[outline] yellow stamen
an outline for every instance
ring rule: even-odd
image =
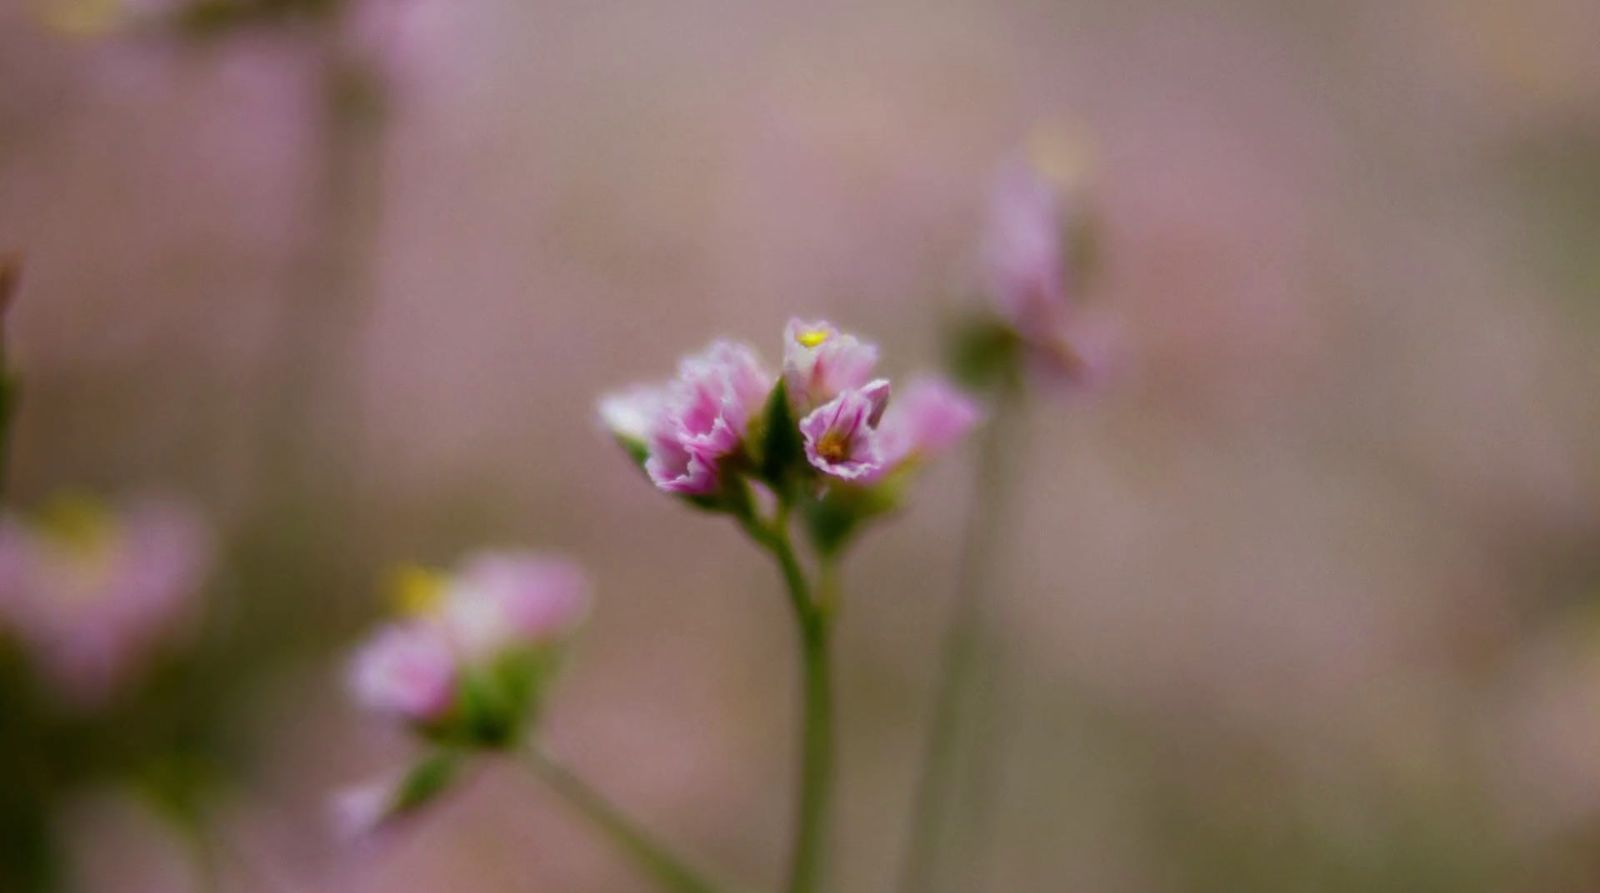
[[[811,329],[802,331],[796,334],[796,339],[798,343],[807,348],[814,348],[822,344],[830,337],[830,333],[826,330],[822,329]]]
[[[106,507],[94,497],[82,493],[66,492],[55,496],[39,510],[36,516],[37,529],[52,540],[83,554],[95,553],[111,541],[116,534],[116,522]]]
[[[828,431],[818,441],[816,447],[817,455],[829,462],[840,462],[848,457],[849,438],[839,433]]]
[[[447,586],[447,578],[439,572],[414,564],[398,566],[391,574],[387,586],[391,602],[401,614],[409,616],[425,615],[437,609],[442,599]]]

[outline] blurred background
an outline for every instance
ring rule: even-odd
[[[186,498],[210,519],[222,556],[208,591],[221,643],[189,700],[209,715],[201,745],[224,795],[205,823],[227,853],[225,890],[643,891],[643,883],[534,784],[494,766],[384,846],[350,851],[329,831],[327,795],[404,760],[405,737],[355,713],[341,689],[345,651],[383,607],[376,582],[400,560],[446,564],[481,544],[566,551],[595,571],[599,606],[548,718],[551,743],[607,792],[721,873],[759,886],[780,872],[788,823],[794,678],[785,605],[772,571],[725,520],[690,514],[644,485],[592,420],[597,393],[665,370],[716,334],[751,340],[774,358],[789,315],[825,316],[880,340],[891,375],[938,365],[945,323],[976,303],[972,260],[990,173],[1042,121],[1069,118],[1093,133],[1105,264],[1090,300],[1122,321],[1121,373],[1096,394],[1041,394],[1017,449],[1025,494],[1006,530],[1003,583],[985,595],[1000,625],[1007,676],[991,707],[1004,720],[987,891],[1600,890],[1600,53],[1600,8],[1584,0],[1353,2],[714,2],[334,0],[22,0],[0,6],[0,250],[21,252],[27,269],[6,333],[24,383],[9,493],[24,508],[67,486],[112,496],[156,490]],[[908,511],[852,555],[840,645],[844,726],[837,890],[890,889],[969,489],[964,456],[925,477]],[[121,780],[63,777],[50,823],[75,883],[88,892],[190,890],[182,845]]]

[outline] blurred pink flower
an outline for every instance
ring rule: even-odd
[[[545,644],[573,630],[586,616],[589,604],[589,583],[583,571],[571,561],[552,557],[495,551],[474,556],[454,578],[441,606],[441,619],[453,643],[469,661],[490,657],[510,647]]]
[[[1083,271],[1073,269],[1072,240],[1084,211],[1076,207],[1079,172],[1050,171],[1034,160],[1014,159],[1001,166],[992,188],[979,250],[985,283],[998,315],[1023,338],[1042,373],[1077,382],[1101,376],[1110,364],[1116,332],[1108,321],[1092,316],[1075,303],[1079,297],[1074,291]]]
[[[354,697],[367,709],[413,722],[428,723],[447,715],[455,703],[458,673],[456,656],[441,626],[422,620],[386,625],[357,652],[351,666],[350,685]]]
[[[828,402],[847,390],[864,388],[868,383],[878,360],[878,347],[838,329],[826,321],[807,322],[792,318],[785,327],[783,373],[792,404],[797,414],[803,415]]]
[[[64,697],[83,707],[93,707],[129,682],[158,646],[179,633],[187,610],[198,593],[210,559],[210,537],[191,511],[171,501],[140,501],[118,515],[94,500],[63,496],[33,519],[7,517],[0,521],[0,619],[25,646],[41,673]]]
[[[987,218],[981,242],[981,256],[988,289],[1000,315],[1025,335],[1054,333],[1068,307],[1065,230],[1061,189],[1033,164],[1017,159],[1002,166],[991,190]]]
[[[398,577],[397,593],[410,616],[381,627],[356,653],[350,666],[350,687],[358,703],[370,710],[421,725],[446,718],[459,699],[461,682],[471,671],[491,667],[503,656],[515,651],[556,644],[580,624],[589,609],[589,582],[580,567],[565,559],[526,553],[503,551],[481,553],[466,560],[457,574],[445,575],[412,568]]]
[[[983,415],[976,403],[942,378],[926,376],[915,380],[898,394],[885,412],[877,429],[880,452],[885,463],[894,466],[921,456],[931,455],[951,448],[963,438]]]

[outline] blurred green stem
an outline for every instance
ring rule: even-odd
[[[670,893],[720,893],[720,888],[693,869],[644,831],[594,789],[535,745],[524,749],[526,766],[592,826],[630,858],[642,873]]]
[[[799,773],[795,824],[787,893],[815,893],[826,870],[826,854],[833,781],[834,733],[831,670],[831,631],[836,585],[831,563],[823,569],[819,595],[814,598],[812,588],[794,550],[789,528],[790,502],[782,498],[774,519],[764,523],[748,509],[739,516],[746,531],[774,556],[782,572],[800,636],[802,715],[800,738],[801,765]]]
[[[999,657],[981,595],[993,592],[992,580],[1003,520],[1008,514],[1015,483],[1015,457],[1007,452],[1018,436],[1022,414],[1020,386],[1002,384],[975,458],[974,500],[965,531],[954,602],[942,643],[931,718],[911,818],[911,827],[899,893],[930,893],[963,886],[954,881],[981,877],[991,799],[996,795],[994,722],[984,723],[984,676],[992,690]],[[957,821],[964,786],[971,801],[965,826],[973,832],[963,860],[958,844]]]

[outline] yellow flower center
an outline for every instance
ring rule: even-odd
[[[439,607],[447,587],[447,578],[439,572],[414,564],[407,564],[396,568],[391,574],[388,583],[388,589],[391,601],[399,613],[408,616],[418,616],[431,613]]]
[[[796,334],[796,339],[798,343],[807,348],[814,348],[822,344],[830,337],[830,333],[826,330],[822,329],[811,329],[802,331]]]
[[[835,463],[842,461],[848,457],[849,451],[849,438],[841,433],[829,431],[820,438],[816,446],[816,453],[824,460]]]
[[[92,555],[104,549],[116,536],[116,522],[108,510],[98,500],[84,494],[68,492],[55,496],[38,511],[36,518],[37,530],[51,540],[81,555]]]

